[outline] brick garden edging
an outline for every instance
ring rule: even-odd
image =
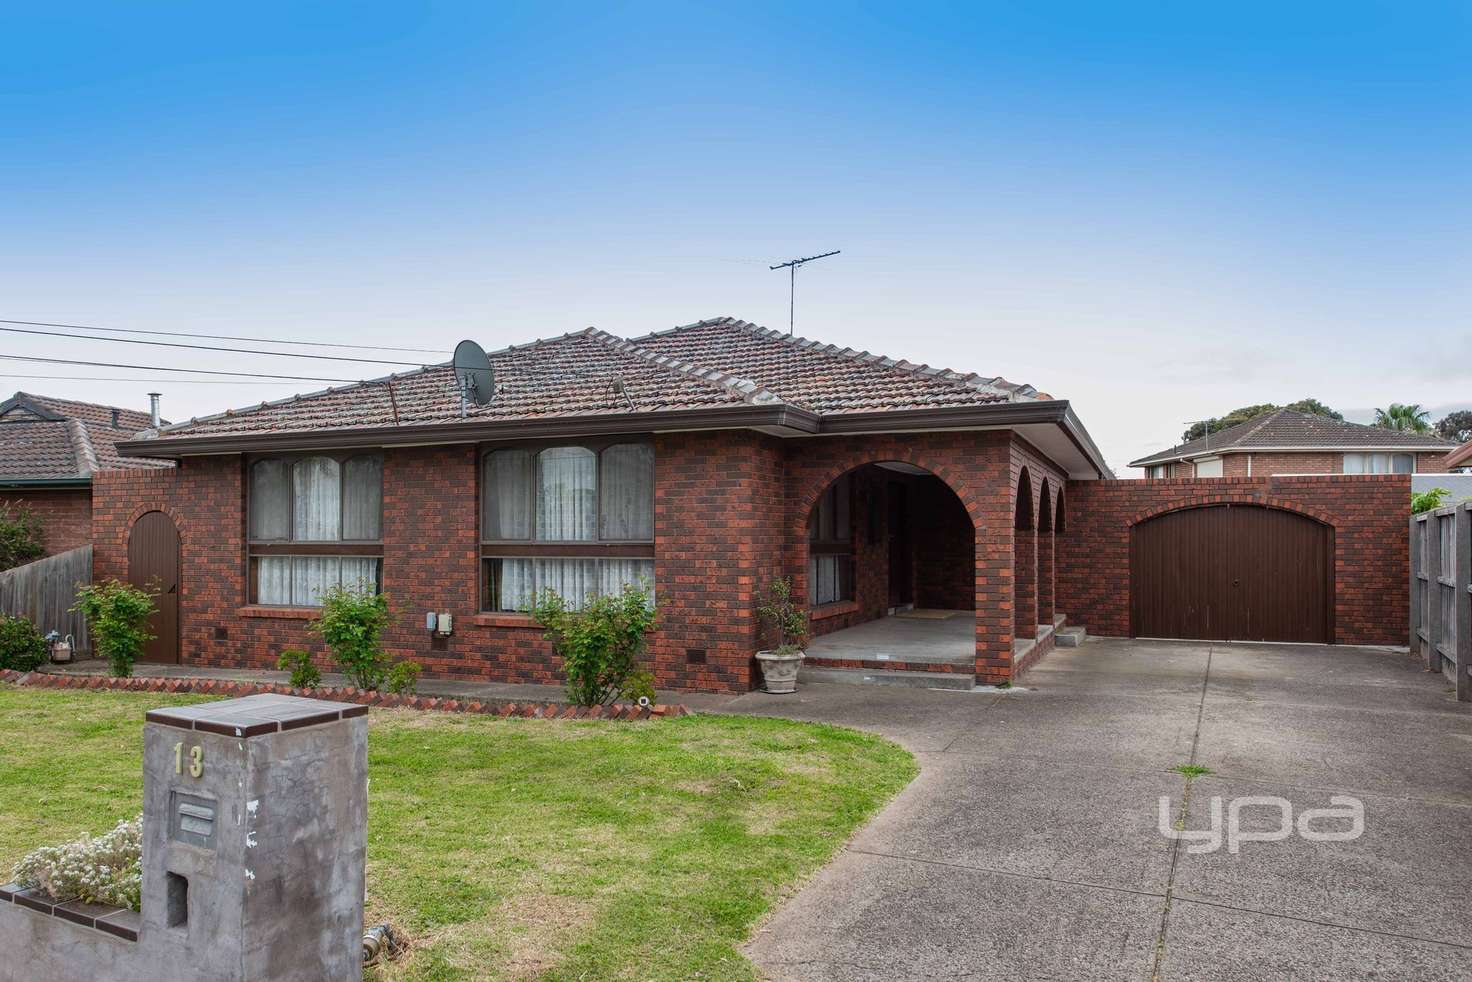
[[[260,694],[277,694],[354,703],[373,707],[492,715],[510,718],[642,720],[652,718],[672,718],[690,715],[691,711],[682,704],[642,706],[626,703],[587,707],[555,702],[523,702],[406,695],[333,687],[305,689],[274,683],[201,678],[160,678],[57,675],[39,672],[24,673],[7,669],[0,671],[0,681],[17,685],[55,689],[102,690],[216,695],[236,697]]]

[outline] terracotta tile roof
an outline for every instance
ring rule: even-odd
[[[744,380],[660,356],[607,333],[590,329],[489,353],[497,391],[494,399],[486,405],[470,405],[464,418],[474,421],[616,414],[632,411],[649,412],[705,408],[770,401],[769,394]],[[162,428],[159,434],[170,437],[316,430],[461,421],[460,397],[450,365],[442,364],[403,374],[227,412]],[[614,380],[623,380],[624,395],[615,391]]]
[[[787,336],[730,318],[718,318],[629,341],[592,328],[489,353],[498,391],[490,404],[469,406],[463,421],[506,421],[784,404],[819,413],[832,413],[976,405],[1047,397],[1028,386],[906,362]],[[156,435],[169,438],[209,437],[462,422],[459,394],[448,363],[410,372],[239,409],[163,427]],[[615,390],[614,381],[622,380],[623,394]]]
[[[1455,445],[1434,434],[1420,434],[1337,420],[1326,417],[1284,409],[1263,415],[1209,435],[1131,462],[1129,466],[1142,466],[1221,452],[1236,452],[1267,449],[1305,450],[1310,449],[1350,450],[1400,449],[1449,450]]]
[[[115,447],[151,424],[149,414],[97,404],[19,393],[0,403],[0,481],[63,480],[88,479],[95,470],[110,468],[148,468],[172,466],[171,461],[121,457]],[[115,411],[118,425],[112,425]]]
[[[796,337],[728,317],[707,320],[634,339],[635,344],[700,365],[744,376],[763,386],[784,402],[821,414],[915,409],[980,404],[1048,397],[1029,386],[1013,384],[1001,378],[964,374]]]

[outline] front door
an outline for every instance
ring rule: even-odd
[[[173,522],[165,513],[153,511],[144,514],[134,523],[129,539],[129,581],[132,585],[158,594],[154,599],[156,610],[150,621],[149,630],[155,637],[146,643],[140,660],[146,662],[179,663],[178,622],[179,555],[179,535]]]
[[[888,571],[889,603],[891,609],[913,603],[913,567],[909,523],[908,488],[901,482],[889,482],[887,488]]]

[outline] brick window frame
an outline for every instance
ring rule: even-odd
[[[616,436],[603,438],[483,444],[477,452],[477,535],[480,545],[478,560],[479,570],[478,606],[483,615],[527,615],[528,611],[503,609],[493,602],[498,593],[496,564],[497,560],[546,559],[620,559],[653,561],[655,557],[654,513],[656,461],[653,438],[648,436]],[[597,461],[595,468],[593,538],[576,540],[542,540],[536,538],[536,461],[543,451],[558,448],[579,448],[593,453]],[[605,452],[614,447],[632,445],[646,447],[651,455],[648,505],[650,517],[650,533],[647,539],[605,539],[601,537],[603,525],[603,469]],[[531,538],[493,538],[486,534],[486,496],[489,492],[485,478],[488,460],[493,453],[504,450],[524,451],[532,458],[530,514],[528,520]],[[655,587],[651,573],[650,588]]]
[[[259,598],[259,560],[268,557],[338,557],[375,559],[374,590],[381,593],[383,577],[383,452],[375,449],[354,449],[341,451],[307,451],[246,455],[242,462],[243,472],[245,543],[244,567],[247,603],[251,605],[286,608],[305,606],[299,603],[281,604],[262,604]],[[287,467],[286,527],[290,530],[295,526],[295,496],[292,484],[292,465],[298,461],[318,457],[333,459],[338,463],[340,475],[348,462],[355,459],[376,459],[380,466],[378,537],[374,539],[299,540],[290,537],[266,539],[254,537],[253,469],[258,463],[281,460]],[[346,503],[347,482],[339,479],[339,522]]]

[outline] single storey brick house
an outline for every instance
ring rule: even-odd
[[[124,445],[123,453],[174,460],[176,469],[107,473],[95,507],[95,575],[159,583],[179,628],[149,651],[151,659],[223,666],[271,667],[285,646],[323,650],[306,629],[321,590],[335,584],[369,584],[389,595],[396,615],[388,646],[445,677],[542,682],[560,679],[556,657],[526,612],[533,594],[550,587],[571,598],[651,582],[661,613],[651,652],[661,686],[743,691],[759,681],[753,654],[765,644],[754,608],[772,578],[787,574],[811,606],[815,633],[825,634],[912,608],[960,611],[971,632],[962,663],[939,667],[999,682],[1050,645],[1055,623],[1053,530],[1065,522],[1065,482],[1113,476],[1068,403],[1006,380],[942,370],[796,338],[723,317],[628,341],[593,329],[491,353],[497,391],[489,404],[462,407],[452,368],[444,365],[161,427]],[[425,630],[429,612],[452,615],[448,637]]]
[[[650,583],[661,611],[650,654],[662,687],[741,692],[760,682],[754,652],[769,645],[754,610],[775,576],[790,576],[815,628],[807,671],[958,687],[1010,680],[1050,649],[1067,619],[1113,634],[1382,644],[1404,642],[1408,477],[1398,474],[1117,482],[1067,402],[1002,379],[952,372],[812,342],[723,317],[629,340],[592,329],[491,353],[496,392],[488,404],[462,403],[451,367],[444,365],[153,429],[120,446],[123,454],[176,461],[176,468],[101,472],[94,483],[94,575],[158,585],[160,610],[150,660],[271,669],[282,648],[305,647],[330,664],[309,628],[322,590],[338,584],[383,590],[395,610],[386,645],[440,677],[502,681],[559,682],[559,661],[527,612],[534,594],[549,587],[573,599]]]
[[[1397,431],[1284,409],[1272,412],[1155,454],[1131,462],[1129,466],[1143,469],[1147,478],[1211,478],[1314,474],[1444,473],[1448,468],[1444,457],[1454,444],[1436,435]]]
[[[138,468],[149,470],[172,466],[170,461],[120,457],[115,446],[153,424],[150,414],[122,408],[19,392],[0,403],[0,509],[29,511],[39,522],[47,556],[83,546],[91,542],[93,474],[108,468]]]

